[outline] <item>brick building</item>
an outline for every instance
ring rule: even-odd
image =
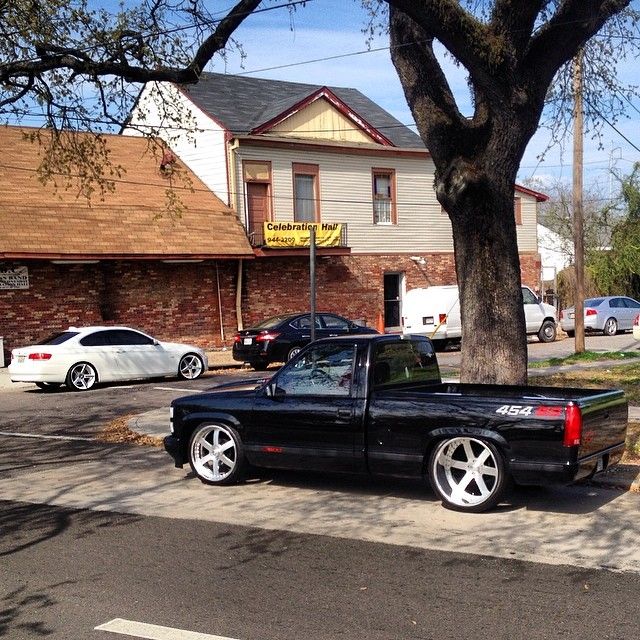
[[[0,166],[0,336],[4,337],[5,356],[10,349],[42,339],[51,332],[73,325],[122,324],[137,327],[163,339],[190,342],[203,346],[221,345],[237,330],[236,297],[239,264],[255,257],[237,215],[211,192],[178,159],[170,158],[172,166],[161,169],[162,155],[141,138],[106,136],[111,162],[124,170],[115,180],[113,192],[94,193],[90,201],[78,194],[77,184],[65,190],[63,176],[57,175],[46,186],[38,178],[42,149],[23,135],[35,130],[7,127],[0,129],[0,154],[4,159]],[[181,200],[181,216],[169,215],[166,191],[170,186]]]

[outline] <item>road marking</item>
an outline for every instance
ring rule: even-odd
[[[83,437],[65,436],[51,435],[33,434],[12,432],[8,432],[0,431],[0,436],[17,437],[39,439],[64,440],[69,441],[75,441],[96,442],[95,438]]]
[[[117,618],[94,628],[98,630],[152,640],[233,640],[235,639],[219,636],[155,625]]]
[[[181,388],[161,387],[154,387],[154,389],[159,390],[174,391],[183,392],[187,392],[191,394],[202,393],[204,392],[201,390],[197,390]]]

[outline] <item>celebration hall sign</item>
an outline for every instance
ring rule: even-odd
[[[331,247],[340,246],[342,223],[318,223],[296,222],[264,222],[264,238],[266,246],[276,248],[297,248],[310,246],[310,229],[315,228],[315,243],[317,247]]]

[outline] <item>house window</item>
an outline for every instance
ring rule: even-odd
[[[294,206],[294,220],[300,222],[314,222],[320,220],[320,211],[318,193],[319,170],[317,165],[293,163],[293,168]]]
[[[395,199],[395,171],[390,169],[373,169],[372,175],[373,197],[373,206],[374,224],[396,224]]]
[[[522,225],[522,205],[520,197],[514,197],[514,213],[515,217],[516,225]]]

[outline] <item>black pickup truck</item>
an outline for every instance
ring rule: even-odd
[[[240,481],[248,463],[260,467],[301,469],[426,478],[446,508],[478,513],[499,504],[512,480],[520,484],[568,483],[591,476],[618,462],[623,453],[628,407],[623,392],[527,386],[474,385],[442,382],[432,343],[422,336],[362,335],[316,340],[270,378],[217,387],[204,394],[175,399],[171,406],[171,432],[163,443],[179,468],[188,462],[197,476],[207,484],[230,484]]]

